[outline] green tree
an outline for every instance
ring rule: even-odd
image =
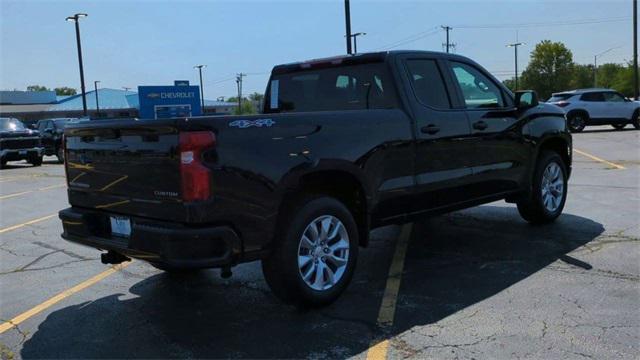
[[[633,65],[631,61],[627,65],[618,71],[610,87],[614,89],[629,97],[633,97]]]
[[[58,87],[60,88],[55,88],[54,90],[58,96],[76,95],[77,93],[76,89],[67,87]]]
[[[236,107],[234,111],[235,116],[236,115],[247,115],[254,114],[256,113],[256,109],[253,103],[249,100],[245,98],[242,102],[241,108]]]
[[[613,84],[616,80],[618,76],[619,72],[624,71],[624,66],[619,64],[611,63],[606,63],[599,66],[597,70],[597,86],[604,88],[612,88]]]
[[[529,88],[537,91],[541,99],[548,99],[553,92],[564,90],[570,88],[574,64],[573,61],[572,53],[562,42],[553,42],[549,40],[544,40],[537,44],[531,55],[530,61],[522,76],[522,88]]]
[[[30,85],[27,87],[27,91],[37,92],[46,91],[51,91],[47,87],[39,85]]]
[[[575,64],[574,66],[572,78],[570,82],[570,88],[573,89],[588,88],[593,86],[593,76],[594,74],[593,69],[593,65],[590,64],[588,65]]]
[[[512,78],[504,80],[503,83],[503,84],[513,92],[515,92],[515,79],[513,76]]]
[[[257,92],[255,92],[251,94],[250,93],[249,98],[250,100],[255,101],[261,102],[264,98],[264,95]]]

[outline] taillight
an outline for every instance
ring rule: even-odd
[[[180,162],[180,167],[182,183],[182,196],[183,200],[188,202],[193,201],[205,200],[209,198],[211,194],[211,174],[209,169],[203,165],[202,158],[203,152],[215,146],[216,139],[214,133],[207,131],[196,131],[194,132],[186,132],[180,133],[179,140]]]
[[[560,107],[565,107],[569,105],[570,105],[570,103],[565,101],[559,101],[554,104]]]

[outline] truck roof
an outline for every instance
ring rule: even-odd
[[[394,50],[392,51],[370,52],[348,55],[340,55],[331,57],[311,59],[309,60],[290,63],[277,65],[273,68],[272,73],[285,73],[313,67],[328,67],[340,65],[352,65],[365,63],[380,62],[384,61],[389,57],[404,54],[429,55],[428,56],[454,59],[465,60],[471,60],[461,55],[432,51],[404,50]]]

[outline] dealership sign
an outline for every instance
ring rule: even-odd
[[[199,87],[197,86],[180,85],[176,86],[139,86],[138,89],[139,102],[140,106],[139,117],[145,119],[152,119],[178,117],[198,116],[202,113],[201,109]]]

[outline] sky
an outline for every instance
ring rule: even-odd
[[[65,86],[80,88],[74,25],[64,20],[68,16],[81,11],[89,16],[80,20],[86,86],[93,89],[93,80],[101,80],[100,86],[118,89],[126,86],[135,89],[139,85],[171,85],[175,79],[190,80],[192,84],[198,84],[197,64],[207,64],[203,70],[205,99],[236,95],[235,73],[245,73],[243,93],[263,92],[273,65],[346,53],[344,10],[344,1],[188,1],[114,0],[108,1],[0,0],[0,90],[24,90],[28,85],[37,84],[51,88]],[[430,50],[441,51],[446,34],[439,26],[451,25],[451,41],[457,44],[454,52],[472,58],[501,79],[512,77],[514,69],[513,49],[504,46],[517,40],[526,43],[519,50],[519,71],[526,67],[530,53],[539,41],[546,39],[565,43],[578,63],[593,63],[593,55],[615,48],[598,58],[598,63],[612,62],[621,63],[632,59],[632,0],[568,1],[471,1],[381,1],[351,0],[352,32],[367,32],[358,41],[358,52],[393,49]]]

